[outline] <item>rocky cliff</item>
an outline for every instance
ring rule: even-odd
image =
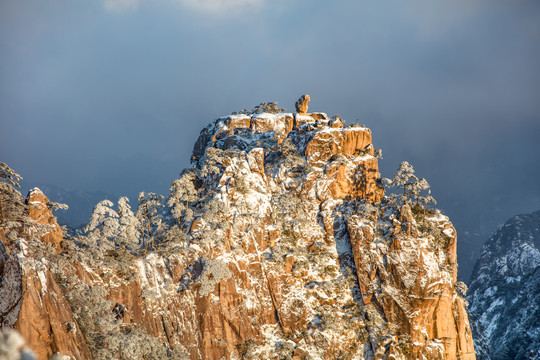
[[[76,359],[91,359],[90,351],[76,322],[73,318],[70,306],[50,271],[50,260],[61,253],[62,231],[51,212],[49,200],[39,189],[35,188],[29,193],[25,203],[28,217],[25,222],[25,226],[21,228],[1,229],[7,232],[17,232],[19,236],[14,245],[5,240],[0,246],[0,269],[1,273],[0,302],[0,311],[2,318],[2,327],[13,328],[19,331],[22,336],[40,359],[47,359],[57,352],[70,354]]]
[[[479,359],[539,359],[540,353],[540,210],[531,214],[518,215],[510,219],[493,234],[484,245],[482,254],[474,269],[468,296],[476,346],[479,350]]]
[[[340,118],[330,119],[323,113],[302,114],[262,112],[221,117],[204,128],[193,149],[192,164],[172,185],[166,204],[158,196],[144,197],[135,216],[123,200],[116,211],[106,202],[96,211],[90,235],[62,241],[61,252],[41,250],[38,239],[21,239],[11,251],[2,254],[2,308],[5,326],[15,326],[43,360],[56,351],[76,359],[164,359],[475,359],[473,343],[464,300],[456,289],[456,232],[448,218],[438,212],[388,200],[381,181],[370,129],[358,126],[344,127]]]

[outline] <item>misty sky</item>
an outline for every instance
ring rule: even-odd
[[[383,149],[382,176],[391,177],[400,162],[407,159],[415,168],[418,176],[428,179],[441,209],[452,218],[459,232],[460,265],[468,272],[468,258],[481,240],[473,234],[485,235],[514,214],[540,210],[540,2],[534,0],[391,0],[385,1],[351,0],[332,1],[300,0],[0,0],[0,159],[21,174],[29,184],[54,184],[71,190],[98,190],[132,197],[141,190],[166,193],[170,183],[187,164],[192,147],[202,127],[217,117],[273,99],[291,112],[299,95],[311,94],[310,110],[338,114],[349,123],[357,121],[373,129],[374,145]]]

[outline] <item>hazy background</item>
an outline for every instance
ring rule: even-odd
[[[26,184],[53,184],[64,189],[98,191],[133,197],[141,190],[166,193],[170,183],[188,163],[191,149],[202,127],[217,117],[273,99],[292,112],[297,98],[304,93],[311,94],[310,110],[340,115],[350,123],[357,121],[373,129],[375,147],[383,148],[382,176],[391,177],[402,160],[412,163],[419,177],[428,179],[441,208],[454,222],[459,234],[458,250],[461,278],[467,277],[482,242],[495,227],[513,215],[540,209],[540,2],[533,0],[380,0],[321,1],[315,0],[0,0],[0,159],[24,176]]]

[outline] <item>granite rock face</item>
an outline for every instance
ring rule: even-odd
[[[34,188],[29,193],[26,200],[28,207],[28,216],[39,224],[44,225],[49,228],[43,234],[39,234],[39,238],[55,247],[57,253],[61,253],[61,243],[63,239],[63,236],[61,228],[58,224],[49,206],[49,201],[48,199],[39,188]]]
[[[19,332],[38,359],[47,359],[57,352],[71,356],[75,359],[92,359],[91,354],[83,334],[74,318],[69,304],[51,272],[49,262],[46,257],[42,257],[32,251],[28,244],[28,238],[47,244],[54,257],[61,251],[62,231],[48,206],[49,200],[39,189],[35,188],[29,194],[27,199],[29,223],[33,224],[24,229],[25,234],[9,249],[0,244],[0,267],[2,283],[0,289],[0,311],[2,315],[2,327],[13,328]]]
[[[456,232],[448,218],[433,210],[421,212],[389,201],[382,186],[370,130],[359,126],[344,128],[342,121],[330,120],[326,114],[264,113],[221,117],[202,130],[193,150],[192,165],[174,184],[160,223],[151,231],[157,250],[131,249],[119,245],[115,250],[100,251],[99,242],[113,239],[74,238],[62,241],[63,252],[36,257],[31,253],[5,254],[4,268],[15,267],[10,286],[30,283],[42,300],[32,302],[33,312],[45,311],[51,319],[40,315],[40,321],[50,322],[54,334],[38,337],[22,325],[23,307],[9,313],[23,335],[43,360],[56,350],[76,358],[91,358],[269,359],[475,359],[473,343],[464,300],[456,289]],[[66,346],[40,352],[56,334],[52,322],[74,324],[66,334]],[[21,266],[22,258],[41,263],[42,274]],[[22,301],[31,301],[26,292]]]

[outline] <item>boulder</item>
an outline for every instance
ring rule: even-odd
[[[306,94],[300,97],[295,104],[295,106],[297,113],[303,114],[307,113],[308,109],[308,104],[310,100],[310,96]]]

